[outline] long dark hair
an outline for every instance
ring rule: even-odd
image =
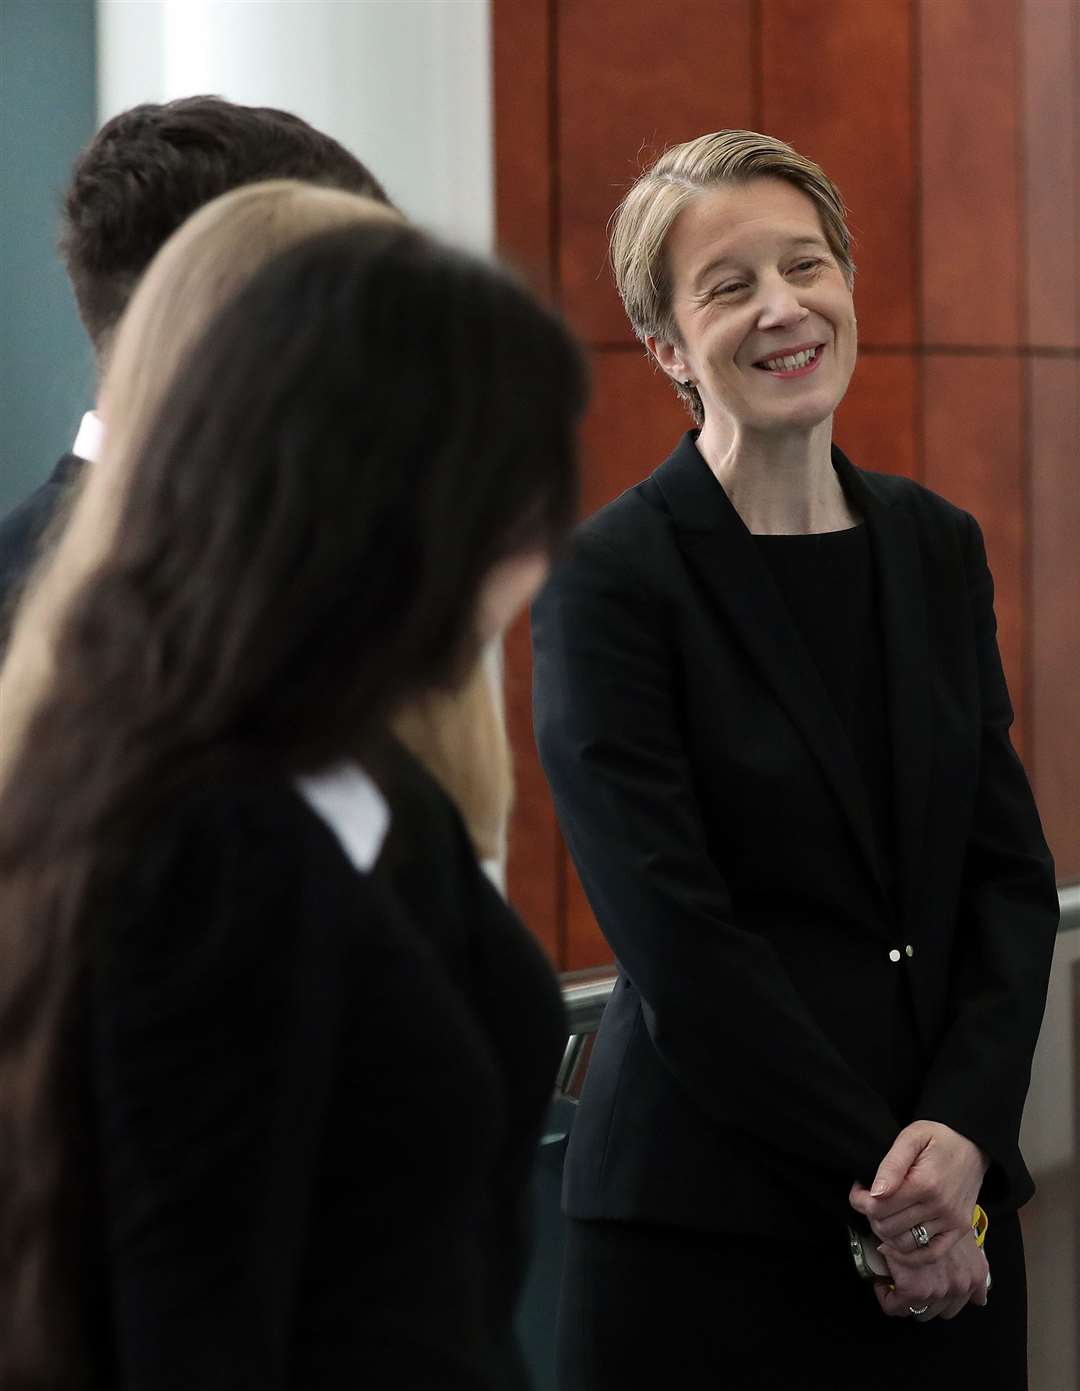
[[[216,318],[169,388],[154,425],[132,460],[115,543],[64,612],[57,630],[54,679],[36,703],[0,791],[0,1382],[6,1389],[76,1387],[87,1381],[84,1266],[91,1242],[93,1197],[80,1184],[79,1115],[89,1085],[79,1043],[99,925],[92,906],[130,856],[137,829],[189,782],[249,760],[297,774],[372,747],[388,713],[410,694],[456,677],[471,661],[473,615],[482,582],[500,558],[560,542],[576,509],[575,428],[586,394],[582,358],[564,328],[506,274],[403,227],[371,224],[315,235],[267,264]]]

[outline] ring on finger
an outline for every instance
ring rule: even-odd
[[[917,1306],[909,1306],[908,1307],[910,1315],[917,1316],[925,1314],[929,1310],[929,1305]]]
[[[914,1240],[916,1250],[926,1248],[930,1243],[931,1239],[925,1225],[920,1224],[912,1227],[910,1230]]]

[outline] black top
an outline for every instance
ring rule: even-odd
[[[891,741],[879,599],[869,529],[864,523],[842,531],[801,535],[755,535],[754,539],[769,568],[794,625],[793,640],[802,640],[851,744],[867,796],[881,871],[889,899],[895,894],[895,830]],[[907,972],[894,972],[892,997],[882,1001],[879,1029],[889,1039],[889,1067],[880,1076],[884,1095],[901,1124],[916,1119],[914,1112],[923,1062]]]
[[[111,901],[95,966],[92,1079],[97,1098],[98,1153],[107,1227],[114,1344],[100,1382],[120,1391],[317,1388],[389,1384],[474,1391],[527,1385],[509,1330],[524,1263],[523,1194],[563,1036],[557,984],[539,949],[482,874],[457,815],[424,773],[405,759],[394,795],[393,860],[370,875],[357,873],[329,829],[286,781],[202,786],[147,829]]]
[[[871,545],[867,526],[859,525],[846,530],[803,535],[755,535],[756,542],[851,743],[866,790],[883,873],[891,889],[894,873],[891,751],[882,636]]]

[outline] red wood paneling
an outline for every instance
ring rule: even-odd
[[[831,0],[828,5],[808,4],[803,0],[762,0],[763,130],[784,139],[821,165],[844,193],[856,242],[860,331],[866,343],[909,346],[915,339],[916,267],[916,199],[912,118],[911,0]]]
[[[555,180],[549,4],[495,3],[492,8],[493,95],[495,112],[495,176],[497,243],[501,254],[520,267],[544,295],[555,294],[553,196]],[[520,621],[506,639],[504,659],[507,724],[514,753],[516,796],[509,830],[507,875],[509,898],[559,968],[564,960],[564,855],[553,808],[535,748],[531,716],[531,656],[527,620]]]
[[[664,3],[612,3],[608,0],[558,0],[560,275],[563,310],[589,343],[624,342],[630,333],[607,269],[607,223],[618,202],[650,157],[667,146],[715,129],[752,124],[751,0],[726,0],[721,4],[702,4],[700,0],[668,0]]]
[[[526,924],[542,942],[555,965],[562,970],[565,956],[564,930],[565,858],[554,810],[535,745],[531,713],[531,649],[527,617],[518,622],[507,636],[504,652],[504,683],[508,730],[514,756],[515,800],[509,831],[507,876],[508,896]]]
[[[862,353],[859,358],[847,395],[837,414],[834,427],[834,439],[856,465],[875,471],[903,474],[910,477],[919,477],[921,466],[916,447],[916,424],[918,363],[910,353]]]
[[[1080,124],[1080,23],[1075,3],[1023,0],[1024,110],[1023,157],[1027,252],[1026,277],[1027,320],[1024,333],[1029,344],[1080,348]]]
[[[932,345],[1012,346],[1020,342],[1020,212],[1018,158],[1019,96],[1019,37],[1017,0],[927,0],[920,4],[920,52],[923,308],[925,340]]]
[[[668,455],[693,421],[671,387],[669,380],[641,351],[612,349],[596,351],[592,361],[593,385],[592,400],[582,434],[583,484],[582,511],[586,516],[653,471]]]
[[[613,955],[596,922],[574,867],[567,855],[566,948],[566,970],[576,970],[608,964],[613,960]]]
[[[924,365],[925,447],[925,482],[930,488],[973,513],[983,530],[989,562],[994,576],[998,637],[1016,717],[1013,740],[1022,755],[1026,748],[1026,669],[1024,634],[1027,571],[1025,501],[1026,473],[1022,434],[1024,386],[1024,365],[1018,356],[981,357],[929,355]]]
[[[1080,359],[1035,360],[1029,364],[1032,459],[1031,494],[1031,556],[1032,766],[1041,811],[1060,879],[1080,877],[1080,627],[1080,487],[1076,486],[1080,433]]]
[[[553,293],[552,236],[553,149],[550,102],[551,75],[550,30],[547,3],[497,3],[492,10],[493,95],[495,114],[495,191],[498,246],[501,254],[521,268],[544,294]]]

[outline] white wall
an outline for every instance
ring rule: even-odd
[[[210,92],[241,103],[278,106],[293,111],[338,139],[369,166],[410,219],[479,250],[490,250],[494,241],[494,211],[489,0],[98,0],[99,113],[101,121],[136,103]]]

